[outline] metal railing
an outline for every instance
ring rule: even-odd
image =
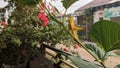
[[[63,59],[62,58],[63,55],[66,59],[66,55],[72,56],[73,54],[60,50],[50,46],[46,44],[42,44],[40,48],[40,52],[41,51],[43,55],[47,54],[51,56],[53,58],[57,60],[58,58],[59,60],[55,63],[55,67],[60,68],[62,68],[60,66],[62,63],[66,65],[71,68],[79,68],[73,64],[72,63],[71,61],[67,61],[68,59],[65,60]],[[52,51],[53,51],[57,54],[52,54],[51,52]],[[89,62],[90,62],[90,61],[83,59],[84,61]],[[102,67],[101,65],[97,64],[96,63],[97,66]],[[48,51],[46,50],[49,49]],[[50,50],[51,50],[51,51],[50,51]]]
[[[65,60],[62,59],[62,56],[66,57],[66,55],[68,55],[72,56],[72,54],[61,50],[55,48],[45,44],[42,44],[40,48],[41,51],[44,56],[45,54],[49,55],[57,61],[55,64],[54,62],[55,66],[55,67],[59,68],[60,67],[61,68],[61,64],[65,64],[67,66],[71,68],[79,68],[73,64],[69,61]],[[52,54],[50,51],[51,50],[53,51],[57,54]],[[48,51],[46,50],[49,49]]]

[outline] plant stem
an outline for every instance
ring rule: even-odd
[[[82,46],[89,54],[95,58],[95,60],[96,60],[105,68],[107,67],[105,65],[104,62],[100,62],[98,60],[100,59],[98,59],[86,48],[82,42],[74,37],[71,33],[72,32],[68,32],[70,31],[61,23],[63,22],[61,22],[54,17],[50,14],[50,17],[56,22],[60,25],[66,30],[64,31],[67,31],[72,38],[80,45],[78,46]]]
[[[67,10],[65,10],[65,12],[63,16],[63,22],[62,20],[63,24],[65,20],[65,17]]]
[[[108,68],[106,67],[104,62],[99,62],[103,67],[104,68]]]

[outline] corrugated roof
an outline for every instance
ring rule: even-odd
[[[84,10],[88,8],[94,7],[106,4],[107,4],[112,0],[93,0],[93,1],[81,7],[77,10],[74,12],[78,12]]]
[[[112,0],[108,3],[112,3],[120,1],[120,0]]]

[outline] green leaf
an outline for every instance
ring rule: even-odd
[[[115,68],[120,68],[120,64],[119,64],[114,67]]]
[[[68,57],[73,63],[74,64],[78,67],[81,68],[100,68],[98,66],[91,62],[88,62],[84,60],[79,57],[73,56],[68,56]]]
[[[93,44],[88,43],[84,45],[86,46],[85,47],[92,53],[90,54],[93,54],[95,58],[96,56],[97,60],[102,60],[105,54],[105,51],[103,50],[95,44]]]
[[[79,0],[62,0],[63,6],[67,9],[74,3]]]
[[[115,53],[113,52],[107,52],[106,55],[106,57],[112,56],[117,57],[119,56]]]
[[[100,21],[96,23],[92,26],[92,28],[89,33],[89,35],[91,38],[93,40],[99,44],[101,48],[102,47],[106,52],[118,49],[120,49],[120,24],[117,24],[117,23],[105,20],[101,21]]]

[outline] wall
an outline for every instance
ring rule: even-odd
[[[103,18],[104,17],[104,13],[103,9],[100,9],[95,12],[94,13],[94,20],[93,21],[94,23],[100,20],[100,18]]]
[[[95,13],[94,11],[94,16],[93,23],[98,22],[98,21],[103,19],[104,20],[110,20],[110,18],[105,18],[104,15],[104,9],[101,9],[97,10]]]

